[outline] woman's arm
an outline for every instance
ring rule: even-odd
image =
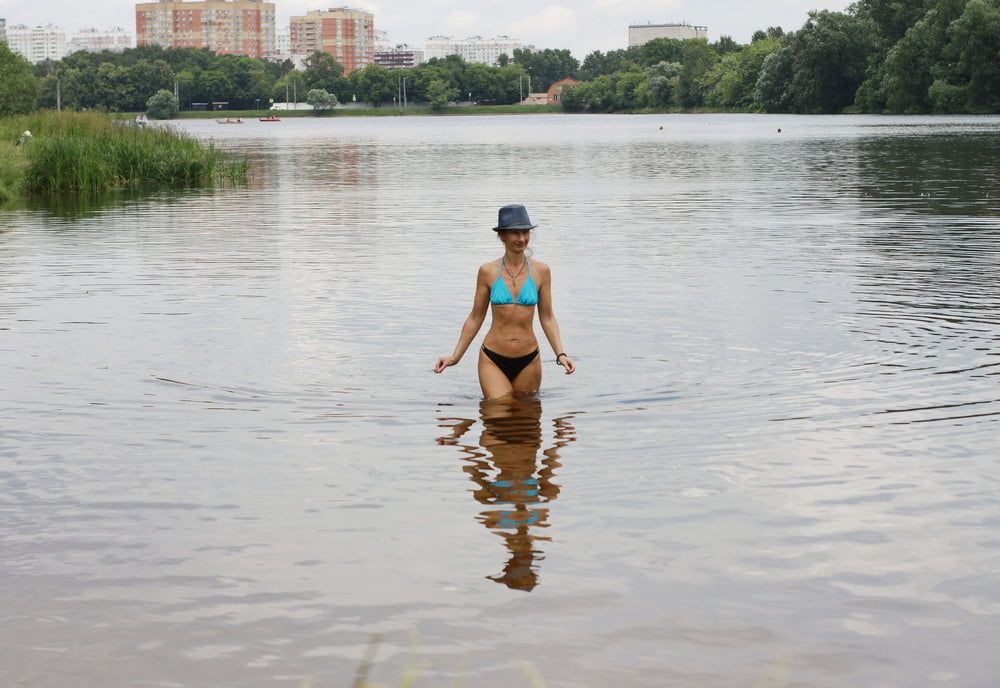
[[[488,265],[484,265],[479,268],[473,305],[472,309],[463,324],[459,339],[452,354],[448,356],[439,358],[435,365],[434,370],[437,374],[443,372],[446,368],[457,364],[462,358],[483,324],[487,313],[489,302],[489,282]]]
[[[557,363],[565,368],[566,375],[575,372],[575,365],[570,357],[564,353],[559,326],[554,313],[551,294],[551,272],[547,265],[535,263],[540,277],[538,309],[539,321],[545,335],[557,358]]]

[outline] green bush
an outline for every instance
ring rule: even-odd
[[[151,118],[161,120],[173,118],[179,110],[178,101],[175,95],[169,90],[161,89],[148,99],[147,104],[147,115]]]

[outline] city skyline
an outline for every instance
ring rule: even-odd
[[[583,3],[483,0],[470,0],[457,9],[453,3],[442,0],[426,0],[418,5],[397,0],[376,0],[368,2],[318,2],[314,0],[276,0],[276,24],[287,27],[291,16],[304,14],[309,11],[347,5],[374,12],[376,29],[387,32],[393,43],[405,43],[420,47],[433,35],[449,35],[459,38],[476,35],[488,38],[501,34],[509,35],[537,48],[566,48],[580,60],[594,50],[607,51],[626,47],[628,25],[639,23],[688,23],[707,26],[710,41],[718,40],[720,35],[730,35],[740,43],[747,43],[754,30],[781,25],[786,31],[800,28],[810,9],[844,10],[851,3],[846,0],[828,0],[821,4],[814,0],[752,0],[742,3],[719,0],[587,0]],[[54,0],[0,0],[0,17],[6,18],[8,27],[14,24],[41,25],[52,23],[70,32],[92,27],[122,26],[135,31],[135,3],[118,0],[100,0],[69,8]]]

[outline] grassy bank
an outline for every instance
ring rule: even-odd
[[[122,126],[106,116],[94,113],[40,112],[31,115],[0,119],[0,203],[26,195],[68,193],[92,194],[127,188],[152,188],[202,186],[220,183],[240,183],[246,181],[248,170],[246,160],[230,160],[222,152],[191,137],[166,128]],[[23,131],[30,131],[33,137],[22,146],[14,145]]]
[[[232,111],[185,111],[178,114],[179,119],[203,119],[242,118],[246,121],[260,117],[274,115],[282,118],[301,117],[367,117],[477,115],[559,113],[563,111],[560,105],[496,105],[490,106],[462,105],[450,106],[437,113],[428,106],[408,106],[402,111],[398,106],[386,105],[379,108],[338,108],[316,114],[308,105],[300,104],[299,110]]]

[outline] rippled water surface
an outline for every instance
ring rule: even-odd
[[[1000,678],[995,642],[1000,607],[1000,118],[522,116],[289,120],[224,127],[208,121],[177,125],[250,157],[257,174],[248,189],[168,193],[86,207],[69,203],[0,212],[0,684],[7,686],[344,686],[363,678],[382,685],[451,686],[698,686],[996,686]],[[481,404],[473,356],[436,377],[432,361],[451,350],[471,302],[476,266],[501,254],[492,228],[498,205],[523,201],[540,227],[532,238],[535,256],[553,267],[556,313],[579,372],[567,378],[543,344],[546,377],[540,398]]]

